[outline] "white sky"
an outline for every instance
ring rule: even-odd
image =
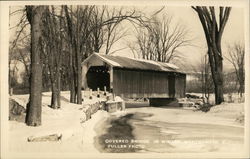
[[[181,48],[179,51],[182,52],[185,57],[187,62],[194,65],[200,62],[201,56],[205,54],[207,49],[206,48],[206,43],[204,34],[203,29],[200,22],[196,12],[190,7],[186,7],[166,6],[162,13],[164,14],[171,15],[174,21],[186,26],[189,31],[190,36],[193,40],[191,44],[196,46],[190,46]],[[223,55],[226,56],[227,54],[227,45],[236,42],[244,42],[244,9],[235,7],[233,7],[230,14],[229,19],[224,31],[222,39],[222,47]],[[127,47],[127,41],[132,42],[135,40],[134,35],[132,31],[133,27],[130,23],[126,22],[122,24],[123,29],[128,29],[130,34],[119,41],[115,44],[111,50],[115,50]],[[163,6],[139,6],[134,7],[134,8],[141,11],[146,14],[150,14],[155,11],[160,9]],[[118,51],[114,55],[133,57],[133,55],[130,49],[128,48]],[[17,23],[18,15],[14,17],[11,17],[10,26],[12,26]],[[231,67],[231,63],[230,65],[225,58],[224,63],[225,67]],[[10,33],[11,37],[9,38],[13,38],[14,28]],[[15,10],[16,7],[14,7],[10,10]]]
[[[196,65],[195,64],[200,62],[201,58],[201,56],[205,54],[207,49],[206,44],[206,42],[202,26],[199,20],[197,13],[190,7],[174,7],[170,6],[172,7],[166,7],[164,10],[165,13],[172,15],[175,20],[186,26],[189,31],[190,29],[190,33],[189,33],[193,40],[192,44],[196,46],[193,46],[184,47],[178,50],[182,52],[187,59],[186,60],[192,64]],[[223,55],[227,56],[227,46],[228,44],[232,44],[235,42],[242,42],[244,45],[244,11],[242,8],[238,8],[234,7],[233,9],[232,7],[231,13],[223,34],[222,41],[222,47]],[[119,51],[115,53],[116,55],[129,56],[133,56],[133,54],[127,52],[130,52],[130,49],[126,49],[119,52]],[[151,7],[146,7],[142,10],[147,10],[147,11],[151,10],[154,11],[162,7],[155,7],[154,9]],[[227,67],[232,67],[230,63],[225,59],[224,62],[224,66]],[[125,42],[121,40],[115,47],[120,48],[123,42],[124,43]]]

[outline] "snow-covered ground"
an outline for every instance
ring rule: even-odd
[[[111,140],[114,139],[118,140],[123,138],[123,132],[119,132],[115,124],[118,120],[123,124],[117,125],[121,129],[128,127],[124,123],[123,125],[125,119],[133,128],[132,133],[135,139],[145,141],[149,142],[141,145],[142,149],[137,152],[147,152],[168,153],[213,153],[234,153],[238,155],[242,155],[244,150],[244,123],[235,120],[244,113],[244,103],[224,103],[220,105],[212,107],[210,111],[208,112],[197,111],[196,109],[167,107],[169,106],[157,107],[143,106],[137,102],[135,102],[133,107],[128,108],[126,111],[114,113],[113,116],[101,124],[98,132],[99,139],[99,149],[105,152],[107,150],[117,152],[117,151],[124,152],[122,148],[118,149],[115,147],[108,149],[106,148],[111,145],[102,141],[106,138]],[[112,127],[112,132],[117,131],[118,135],[110,137],[109,134]],[[102,132],[106,129],[106,133]]]
[[[56,110],[49,108],[51,93],[47,92],[43,93],[42,100],[42,126],[36,127],[30,127],[23,123],[15,121],[9,121],[9,150],[15,152],[23,152],[21,153],[30,152],[71,152],[97,152],[93,145],[94,140],[93,139],[95,135],[94,127],[98,121],[102,120],[102,118],[108,116],[108,112],[100,110],[96,113],[92,115],[90,120],[86,121],[86,116],[84,111],[89,105],[97,102],[104,99],[95,98],[95,97],[91,100],[87,98],[84,98],[83,105],[80,105],[69,103],[69,92],[62,92],[61,103],[61,108]],[[62,135],[62,140],[55,142],[27,142],[27,138],[32,136],[35,137],[45,136],[55,134]],[[17,95],[11,97],[21,105],[25,107],[28,101],[28,95]]]
[[[85,121],[86,117],[84,111],[89,105],[97,102],[102,99],[94,97],[91,101],[88,97],[89,93],[85,91],[83,105],[80,105],[69,103],[69,92],[62,92],[61,104],[61,108],[57,110],[52,109],[48,106],[50,103],[51,92],[43,93],[42,100],[42,126],[36,127],[31,127],[27,126],[23,123],[14,121],[9,121],[9,148],[10,152],[35,153],[51,152],[55,153],[59,153],[63,152],[68,153],[80,152],[87,153],[99,153],[94,143],[94,138],[103,132],[96,132],[96,126],[100,123],[109,118],[110,114],[105,111],[100,110],[92,116],[91,120]],[[122,116],[129,113],[144,113],[153,114],[153,116],[148,117],[146,121],[157,123],[165,122],[174,123],[180,126],[181,130],[185,132],[185,127],[180,124],[186,123],[191,125],[194,124],[198,124],[198,127],[194,126],[194,128],[197,132],[204,131],[198,129],[203,124],[208,125],[208,124],[212,125],[216,124],[217,127],[224,126],[228,126],[236,129],[240,131],[244,129],[243,123],[236,122],[236,118],[243,114],[244,114],[244,103],[224,103],[221,105],[212,107],[210,111],[206,113],[189,109],[182,108],[156,107],[142,107],[143,103],[139,102],[135,102],[134,105],[139,104],[139,107],[129,108],[124,111],[114,113],[110,115]],[[51,142],[27,142],[27,138],[32,136],[36,137],[54,134],[62,135],[62,140]],[[23,106],[25,106],[28,101],[28,95],[18,95],[10,97]],[[135,129],[135,134],[141,134],[141,130]],[[241,148],[241,143],[233,148],[237,149],[237,150]],[[165,128],[162,128],[162,132],[165,132]],[[239,138],[243,138],[242,133]],[[182,145],[176,145],[177,148]],[[182,151],[182,148],[176,150]],[[197,152],[201,149],[197,148]]]

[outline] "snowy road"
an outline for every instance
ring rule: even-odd
[[[212,114],[194,111],[189,109],[162,107],[141,107],[141,105],[135,106],[131,109],[131,104],[126,111],[122,113],[118,113],[113,115],[105,121],[99,124],[97,131],[98,135],[96,138],[96,148],[101,152],[171,152],[175,153],[186,152],[238,152],[243,149],[244,133],[244,127],[236,124],[234,119],[227,118],[216,116]]]

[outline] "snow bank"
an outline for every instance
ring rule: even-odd
[[[222,104],[211,107],[210,111],[209,112],[209,113],[214,115],[217,116],[233,119],[237,122],[238,122],[242,124],[244,123],[244,108],[244,103],[222,103]],[[237,121],[238,119],[239,118],[243,118],[243,119],[242,119],[238,121]]]
[[[61,109],[53,109],[49,107],[51,94],[50,92],[45,92],[47,93],[43,93],[42,100],[42,125],[38,127],[30,127],[23,123],[18,122],[14,121],[9,121],[9,135],[10,151],[21,152],[33,152],[38,151],[49,152],[53,151],[58,152],[71,151],[75,152],[75,151],[79,152],[86,151],[84,145],[89,147],[87,150],[96,151],[92,144],[95,134],[93,129],[94,125],[104,117],[109,115],[108,113],[100,110],[91,116],[91,120],[87,121],[86,112],[93,104],[97,105],[105,99],[101,98],[95,98],[95,97],[91,100],[85,98],[83,104],[81,105],[69,103],[69,92],[62,92],[61,105]],[[27,141],[28,137],[38,137],[43,136],[50,135],[55,134],[62,135],[61,141],[57,142],[42,142],[32,143]],[[18,95],[10,97],[17,101],[21,105],[26,107],[28,100],[28,95]]]

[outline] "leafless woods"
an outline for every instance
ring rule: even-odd
[[[10,18],[15,15],[19,15],[16,25],[10,26],[10,30],[15,29],[16,31],[14,35],[10,40],[9,54],[10,58],[9,65],[15,68],[9,70],[10,88],[14,87],[16,83],[14,75],[18,68],[17,63],[20,62],[24,64],[25,68],[25,72],[23,76],[24,81],[20,87],[27,88],[30,95],[30,101],[28,105],[27,122],[28,125],[37,126],[41,124],[41,97],[42,91],[51,91],[52,95],[50,108],[57,109],[61,107],[60,98],[60,90],[70,90],[70,102],[80,104],[82,104],[82,70],[81,65],[82,61],[94,53],[99,53],[112,54],[125,48],[114,48],[115,43],[116,44],[129,34],[125,24],[129,24],[133,31],[132,36],[134,41],[128,45],[132,52],[140,58],[164,62],[171,62],[177,59],[181,59],[180,48],[192,45],[192,37],[187,27],[182,24],[175,21],[174,17],[163,13],[167,12],[167,8],[163,7],[148,15],[133,7],[98,6],[94,5],[76,6],[63,5],[61,6],[23,6],[10,12]],[[220,104],[223,100],[223,56],[221,46],[221,41],[224,29],[230,14],[231,7],[219,7],[218,17],[215,11],[215,7],[203,7],[197,6],[192,8],[197,14],[203,28],[207,44],[208,57],[204,63],[203,76],[203,83],[202,87],[205,92],[209,93],[206,82],[211,79],[207,75],[210,71],[216,98],[216,104]],[[228,59],[234,66],[238,81],[240,85],[239,92],[244,93],[244,47],[236,45],[231,47]]]

